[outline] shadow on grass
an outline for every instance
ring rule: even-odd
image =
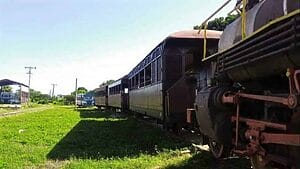
[[[165,169],[185,169],[189,168],[206,169],[249,169],[251,168],[250,161],[244,158],[232,158],[220,160],[217,160],[213,158],[210,152],[204,151],[202,151],[194,155],[190,158],[186,160],[181,163],[174,165],[167,166]]]
[[[83,118],[106,118],[101,121],[96,119],[83,119],[47,154],[47,159],[62,160],[73,158],[88,159],[96,159],[120,157],[118,158],[137,156],[141,153],[146,154],[154,154],[165,149],[172,150],[187,146],[186,144],[172,139],[164,135],[164,133],[158,129],[145,125],[130,118],[117,118],[113,119],[109,118],[111,114],[105,112],[101,112],[97,110],[88,110],[84,111],[80,111],[80,116]]]
[[[80,117],[83,118],[105,118],[109,117],[109,112],[105,111],[102,111],[98,109],[94,108],[79,108],[78,110],[80,113]]]

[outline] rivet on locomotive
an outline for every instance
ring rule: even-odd
[[[196,117],[200,130],[207,138],[212,154],[218,158],[225,157],[233,154],[249,156],[255,169],[274,168],[300,169],[300,93],[299,83],[300,77],[300,0],[249,0],[248,2],[244,0],[245,6],[244,13],[224,30],[219,41],[218,52],[212,56],[204,57],[197,73],[197,92],[195,104]]]

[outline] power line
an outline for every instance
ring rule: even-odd
[[[31,79],[32,69],[36,69],[36,67],[28,66],[26,66],[25,69],[29,69],[29,70],[26,74],[30,75],[29,76],[28,85],[28,102],[30,102],[30,87]]]
[[[52,97],[54,97],[55,86],[57,86],[57,84],[51,84],[52,86]]]

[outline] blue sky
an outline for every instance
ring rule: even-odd
[[[191,29],[195,25],[200,23],[222,4],[225,0],[204,1],[200,0],[119,0],[114,1],[110,0],[0,0],[0,79],[7,78],[28,84],[25,66],[36,66],[37,70],[33,70],[32,83],[32,88],[49,94],[52,82],[57,84],[55,94],[68,94],[74,90],[75,77],[77,77],[79,86],[84,86],[90,90],[95,88],[104,81],[111,79],[117,79],[126,74],[161,41],[172,32]],[[219,15],[223,16],[227,13],[235,2],[234,0],[230,6]]]

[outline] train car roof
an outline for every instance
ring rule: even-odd
[[[204,30],[201,30],[199,33],[199,30],[183,30],[185,31],[180,31],[172,33],[163,40],[148,53],[128,74],[131,78],[132,74],[137,74],[135,73],[134,73],[138,66],[142,64],[144,60],[160,46],[164,43],[167,44],[177,39],[204,39]],[[209,39],[219,39],[222,33],[222,31],[210,30],[206,30],[206,38]]]
[[[108,88],[110,88],[118,85],[121,84],[121,79],[115,81],[109,85],[108,84]]]
[[[128,75],[126,75],[121,78],[117,80],[116,80],[112,83],[108,85],[108,88],[110,88],[121,84],[123,79],[127,79],[128,77]]]
[[[204,30],[201,30],[199,33],[199,30],[184,30],[186,31],[181,31],[170,34],[166,39],[171,38],[184,38],[189,39],[198,38],[203,39],[204,37]],[[210,30],[206,30],[206,38],[209,39],[219,39],[222,33],[222,31]]]
[[[107,86],[109,85],[104,85],[99,87],[95,89],[94,88],[94,92],[105,91]]]

